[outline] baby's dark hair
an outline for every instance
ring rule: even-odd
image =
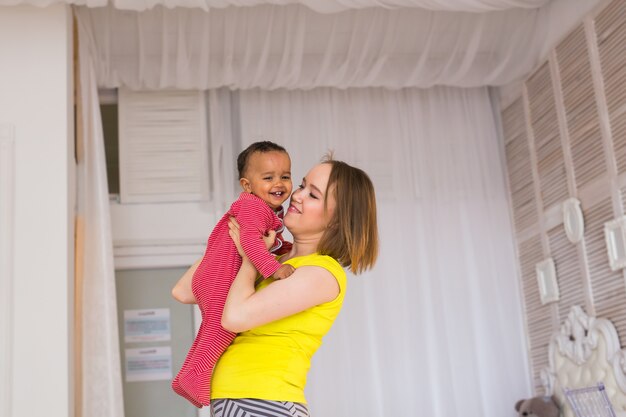
[[[243,151],[238,155],[237,162],[237,166],[238,170],[239,178],[243,178],[246,170],[249,159],[252,154],[256,152],[266,153],[267,152],[275,151],[287,153],[286,149],[283,147],[270,141],[260,141],[251,144]]]

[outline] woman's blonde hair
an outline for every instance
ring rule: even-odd
[[[351,166],[344,162],[331,159],[333,154],[327,154],[321,162],[332,166],[325,194],[331,193],[336,201],[336,205],[328,226],[318,245],[318,253],[331,256],[345,267],[349,267],[353,273],[358,274],[370,268],[375,264],[378,253],[378,236],[375,191],[369,176],[362,170]]]

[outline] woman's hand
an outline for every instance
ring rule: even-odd
[[[229,217],[229,234],[235,245],[240,256],[244,259],[246,259],[246,255],[241,245],[240,238],[240,227],[235,217]]]
[[[235,244],[237,249],[240,256],[245,259],[246,255],[242,248],[240,241],[240,227],[237,221],[234,217],[230,217],[229,222],[229,234],[231,238]],[[265,236],[261,236],[264,241],[265,245],[268,250],[274,245],[276,235],[276,231],[270,229]]]

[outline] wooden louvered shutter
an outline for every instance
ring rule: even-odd
[[[528,228],[537,224],[537,209],[528,142],[525,117],[522,98],[519,98],[504,110],[502,114],[502,120],[509,185],[512,199],[514,221],[516,230],[518,235]]]
[[[553,329],[551,323],[551,304],[542,305],[538,288],[535,267],[537,263],[543,260],[541,242],[539,236],[535,236],[519,244],[519,252],[525,307],[529,336],[531,361],[533,373],[533,384],[536,392],[542,392],[542,387],[540,377],[540,371],[544,368],[548,366],[548,346]]]
[[[614,153],[618,174],[626,174],[626,65],[624,65],[626,54],[626,1],[620,0],[611,2],[594,20],[594,25],[600,62],[600,69],[603,82]],[[626,292],[623,271],[617,271],[613,272],[608,268],[605,249],[604,257],[605,263],[603,269],[599,271],[591,271],[592,286],[597,315],[609,318],[616,327],[622,345],[626,345],[626,308],[624,308],[624,296]],[[600,207],[597,207],[594,216],[600,217]],[[603,221],[613,220],[613,215]],[[609,216],[608,212],[605,217]]]
[[[167,91],[133,92],[120,88],[119,95],[119,138],[120,160],[120,198],[122,203],[191,201],[208,200],[208,149],[206,131],[206,114],[203,94],[198,91]]]
[[[570,34],[556,47],[556,54],[563,98],[566,120],[574,171],[577,187],[582,187],[607,172],[602,143],[602,139],[591,71],[591,65],[585,35],[584,27],[581,25]]]
[[[531,126],[533,133],[540,187],[544,211],[555,204],[559,204],[568,197],[567,181],[556,110],[549,63],[547,62],[534,73],[525,84],[527,88]]]
[[[602,76],[605,88],[605,93],[616,160],[619,173],[626,172],[626,87],[626,66],[623,59],[626,55],[626,1],[614,1],[598,15],[595,21],[595,26]]]
[[[585,212],[586,225],[585,236],[588,264],[590,275],[593,298],[597,316],[611,319],[616,327],[622,343],[626,342],[626,318],[623,301],[626,290],[622,270],[612,271],[610,267],[606,248],[604,230],[604,223],[614,219],[611,198],[605,198]]]
[[[568,239],[562,224],[561,224],[548,231],[548,236],[551,256],[555,263],[560,297],[558,303],[559,322],[563,321],[569,313],[571,306],[576,305],[585,306],[585,301],[583,277],[580,270],[580,265],[578,261],[578,255],[577,246],[572,244]]]

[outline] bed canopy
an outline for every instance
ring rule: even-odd
[[[114,88],[124,85],[134,89],[184,88],[207,89],[226,87],[233,89],[308,89],[318,87],[384,87],[394,89],[409,87],[428,88],[437,85],[460,87],[501,86],[523,79],[538,63],[551,43],[598,1],[569,0],[47,0],[0,0],[0,5],[28,4],[42,7],[59,3],[74,4],[84,41],[89,43],[99,87]]]
[[[361,9],[370,7],[395,8],[415,7],[433,10],[479,12],[502,10],[513,8],[536,8],[545,5],[550,0],[3,0],[2,4],[10,5],[17,4],[30,4],[38,6],[46,6],[56,3],[63,3],[96,7],[111,5],[118,9],[142,11],[160,5],[170,8],[180,7],[191,8],[200,8],[206,11],[212,8],[223,8],[231,6],[255,6],[263,4],[283,5],[302,4],[317,12],[324,13],[332,13],[352,9]]]

